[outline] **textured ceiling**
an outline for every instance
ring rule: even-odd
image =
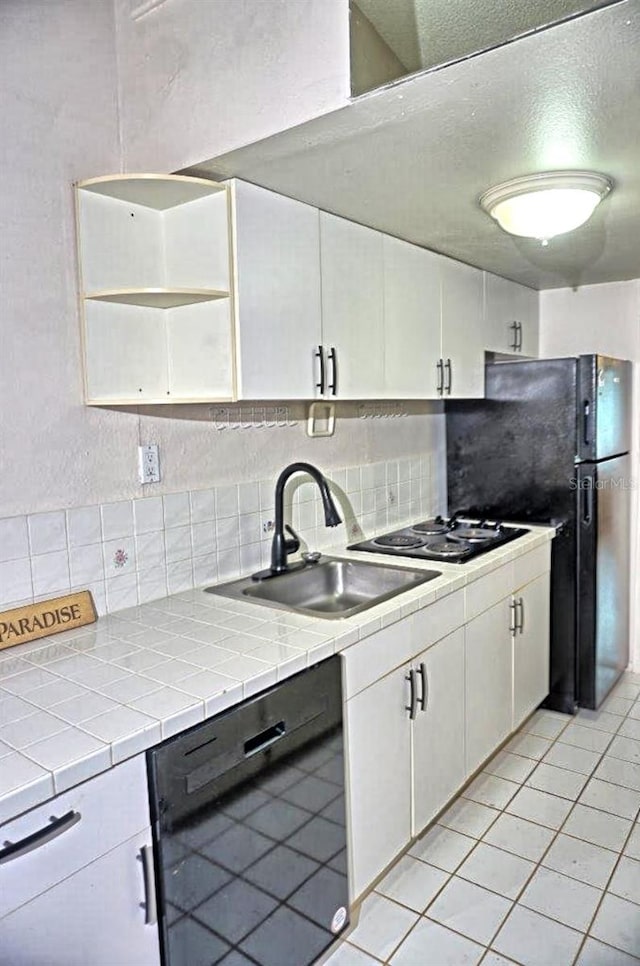
[[[640,0],[624,0],[446,67],[417,75],[359,98],[342,109],[190,169],[191,173],[222,177],[237,176],[540,289],[640,277]],[[587,225],[542,247],[539,243],[507,235],[479,209],[477,198],[487,187],[516,176],[556,168],[584,168],[605,172],[615,180],[615,190],[601,205]]]
[[[503,43],[519,35],[597,6],[603,0],[480,0],[389,0],[355,0],[358,6],[409,72],[442,64]]]

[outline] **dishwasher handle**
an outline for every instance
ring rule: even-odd
[[[256,754],[265,750],[283,737],[286,733],[286,728],[285,721],[283,719],[244,742],[244,752],[245,758]]]

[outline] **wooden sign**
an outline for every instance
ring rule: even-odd
[[[87,591],[81,592],[21,607],[0,613],[0,649],[10,647],[97,621],[97,615],[91,593]]]

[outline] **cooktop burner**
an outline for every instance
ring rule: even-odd
[[[499,539],[500,531],[481,527],[467,527],[461,526],[452,531],[447,534],[447,539],[458,542],[461,541],[466,541],[470,543],[482,543]]]
[[[456,542],[430,542],[426,544],[424,549],[430,553],[443,558],[459,558],[464,556],[468,556],[472,552],[472,548]]]
[[[456,516],[449,519],[438,516],[347,547],[349,549],[423,559],[448,561],[452,563],[461,563],[527,533],[527,529],[507,526],[498,521],[474,520]]]
[[[432,535],[445,533],[450,529],[451,525],[448,521],[443,520],[443,518],[439,516],[437,517],[417,524],[411,527],[414,532],[428,534]]]
[[[373,542],[377,545],[382,547],[403,548],[407,549],[420,547],[424,545],[425,541],[417,537],[399,534],[389,534],[374,538]]]

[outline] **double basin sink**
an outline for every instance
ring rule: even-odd
[[[254,580],[251,576],[221,585],[205,588],[207,592],[237,600],[254,601],[270,607],[327,619],[345,618],[354,615],[440,576],[440,572],[322,556],[318,562],[307,564],[280,575]]]

